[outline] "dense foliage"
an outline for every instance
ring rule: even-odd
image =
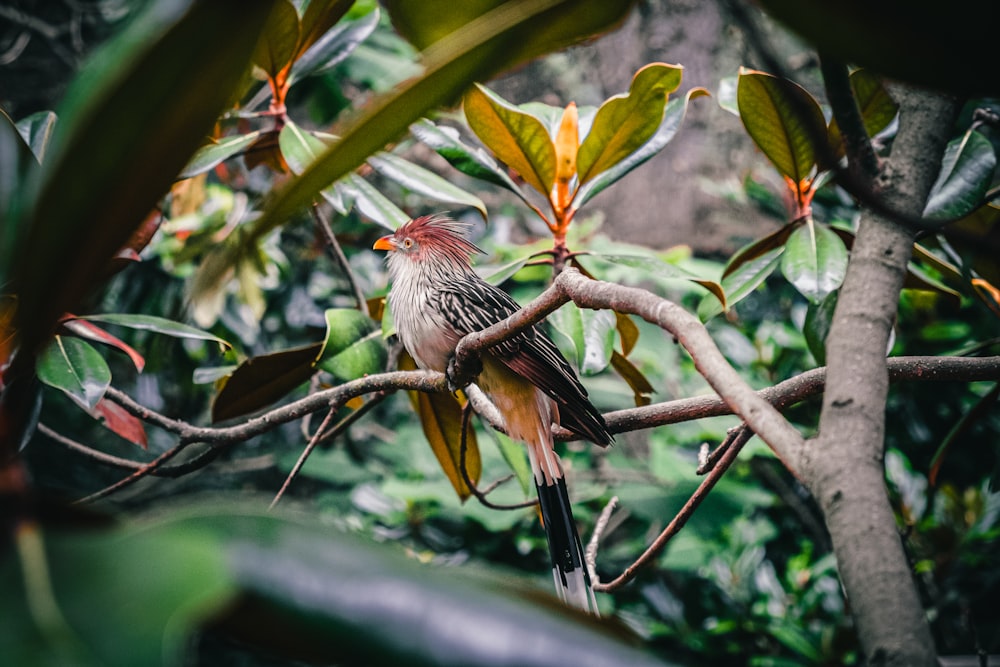
[[[637,423],[606,451],[578,441],[560,445],[584,538],[597,530],[596,574],[605,585],[629,567],[675,516],[687,522],[630,582],[600,596],[605,628],[547,602],[548,557],[535,508],[493,509],[472,496],[499,479],[488,501],[511,506],[530,497],[526,454],[482,418],[462,437],[463,393],[444,392],[445,378],[385,373],[414,368],[393,340],[391,313],[384,312],[385,270],[370,242],[412,216],[443,209],[476,224],[482,272],[528,304],[566,268],[613,284],[639,286],[698,315],[729,363],[753,389],[766,389],[824,365],[827,333],[856,237],[863,196],[843,185],[843,159],[852,147],[821,98],[775,73],[743,69],[721,82],[695,81],[681,95],[681,67],[648,63],[598,108],[506,100],[481,82],[517,63],[609,29],[630,7],[626,2],[518,3],[518,10],[390,3],[281,0],[270,4],[153,2],[88,62],[58,110],[0,122],[0,356],[2,453],[31,479],[5,473],[0,577],[6,590],[0,648],[25,664],[287,664],[291,660],[356,664],[507,664],[490,637],[505,637],[519,664],[859,664],[863,656],[821,511],[802,482],[760,439],[752,438],[701,501],[708,451],[732,443],[742,421],[728,409]],[[885,479],[939,653],[996,651],[998,569],[992,560],[1000,530],[998,384],[989,382],[895,384],[887,408]],[[931,223],[914,246],[890,354],[957,357],[993,354],[1000,295],[995,258],[995,107],[973,98],[955,128],[924,214]],[[699,257],[686,246],[659,251],[622,244],[586,203],[665,149],[695,104],[719,104],[737,117],[762,158],[734,196],[775,216],[782,226],[728,257]],[[597,407],[611,412],[712,394],[694,359],[664,327],[620,312],[582,308],[570,300],[548,318],[555,339],[580,371]],[[898,106],[878,75],[858,68],[847,79],[865,134],[885,156],[895,138]],[[781,409],[802,434],[815,433],[820,413],[819,390],[798,395]],[[552,238],[514,243],[527,230],[547,230]],[[451,31],[486,17],[489,29]]]

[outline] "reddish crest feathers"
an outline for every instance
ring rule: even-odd
[[[401,241],[406,238],[412,239],[423,251],[441,255],[452,260],[467,264],[473,254],[484,254],[480,248],[465,237],[470,225],[441,215],[430,215],[416,218],[401,226],[395,233],[395,237]]]

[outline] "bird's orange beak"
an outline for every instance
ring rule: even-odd
[[[388,235],[380,238],[373,244],[373,249],[378,250],[391,251],[395,249],[395,247],[392,241],[394,237],[392,235]]]

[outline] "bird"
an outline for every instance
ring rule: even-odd
[[[574,522],[562,465],[553,445],[552,423],[557,423],[577,435],[605,448],[614,441],[602,415],[592,403],[572,366],[537,323],[481,353],[481,369],[473,381],[497,407],[509,436],[527,445],[558,596],[569,605],[597,615],[597,605],[581,541]],[[386,251],[390,286],[388,302],[399,339],[420,368],[445,372],[461,338],[500,322],[521,309],[517,302],[501,289],[483,280],[472,268],[471,257],[484,252],[468,238],[470,225],[442,215],[428,215],[409,220],[393,233],[379,238],[372,248]]]

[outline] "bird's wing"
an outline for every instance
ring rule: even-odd
[[[525,378],[552,398],[559,406],[560,425],[602,446],[610,444],[612,440],[602,416],[589,400],[585,389],[579,381],[572,367],[549,337],[537,326],[533,326],[491,348],[490,352],[494,354],[512,371]],[[480,331],[514,314],[521,307],[502,290],[477,278],[468,277],[463,280],[446,283],[435,290],[433,305],[461,335]]]

